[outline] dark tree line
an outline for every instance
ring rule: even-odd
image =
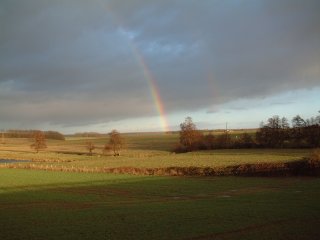
[[[297,115],[292,120],[292,127],[290,127],[287,119],[283,117],[281,120],[279,116],[274,116],[271,118],[269,118],[266,124],[262,123],[259,129],[256,134],[256,140],[260,147],[283,148],[309,148],[320,147],[320,116],[319,116],[304,120],[301,116]]]
[[[180,141],[174,148],[174,152],[186,152],[200,150],[202,150],[236,148],[311,148],[320,147],[320,115],[306,120],[297,114],[292,120],[292,126],[291,128],[288,119],[284,117],[274,116],[268,119],[266,124],[262,122],[258,130],[255,135],[246,133],[243,133],[239,135],[233,136],[226,130],[224,133],[217,135],[209,134],[205,135],[201,131],[197,129],[191,118],[187,117],[184,122],[180,124]]]
[[[83,132],[79,133],[75,133],[74,136],[77,137],[103,137],[104,135],[100,133],[94,132]]]
[[[252,148],[257,146],[257,145],[254,139],[251,134],[245,133],[241,134],[235,138],[230,135],[228,131],[217,135],[209,134],[205,135],[202,131],[198,130],[190,117],[187,117],[184,122],[180,124],[180,141],[174,148],[173,152],[186,152],[200,150],[220,149],[235,148]]]
[[[34,135],[40,130],[6,130],[8,131],[4,132],[4,137],[7,138],[34,138]],[[65,140],[65,139],[64,135],[56,131],[43,131],[44,135],[46,139]]]

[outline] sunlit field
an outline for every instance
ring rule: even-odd
[[[173,133],[166,134],[158,133],[150,134],[146,133],[144,134],[130,134],[124,135],[126,144],[120,156],[114,157],[111,152],[104,154],[102,151],[103,146],[108,143],[109,138],[89,138],[69,137],[65,141],[57,140],[47,140],[47,148],[39,153],[35,153],[30,147],[31,139],[8,139],[5,144],[1,144],[0,158],[5,159],[21,159],[33,161],[33,164],[41,164],[48,163],[59,166],[98,168],[133,167],[152,168],[175,167],[188,167],[192,166],[199,167],[222,167],[240,164],[271,163],[285,162],[299,160],[309,155],[310,149],[234,149],[202,151],[178,154],[172,152],[173,146],[179,141],[179,137],[177,133]],[[96,147],[92,156],[89,156],[86,147],[87,140],[93,142]]]

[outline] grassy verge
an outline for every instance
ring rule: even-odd
[[[217,167],[230,166],[240,164],[267,163],[272,163],[285,162],[299,160],[309,155],[310,150],[300,149],[302,150],[284,149],[252,149],[248,150],[240,149],[234,150],[231,149],[227,150],[220,150],[197,152],[178,154],[172,154],[168,152],[158,151],[129,150],[125,152],[119,157],[96,155],[92,156],[73,154],[68,154],[44,151],[39,153],[12,151],[0,151],[0,159],[12,159],[31,160],[35,162],[59,162],[66,166],[70,165],[84,167],[82,166],[93,167],[151,167],[172,167],[176,166],[187,167],[193,166],[198,167]]]

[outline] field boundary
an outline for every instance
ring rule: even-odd
[[[39,170],[54,171],[75,172],[98,173],[126,174],[137,175],[173,176],[259,176],[263,177],[300,176],[320,176],[320,161],[305,158],[301,160],[282,163],[270,163],[248,164],[243,164],[231,166],[215,168],[213,167],[176,167],[154,168],[121,167],[110,168],[106,167],[97,167],[91,168],[87,167],[61,166],[46,164],[35,164],[33,163],[27,164],[13,163],[1,164],[0,168],[34,169]]]

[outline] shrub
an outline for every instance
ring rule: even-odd
[[[320,161],[320,149],[316,149],[311,152],[313,153],[311,153],[309,158],[311,159],[309,160],[316,161]]]
[[[178,144],[175,144],[173,148],[173,152],[178,153],[185,153],[187,152],[187,148],[183,145],[180,143],[176,143]]]
[[[93,142],[89,141],[86,142],[86,147],[88,151],[90,156],[92,156],[94,148],[95,149],[96,148]]]

